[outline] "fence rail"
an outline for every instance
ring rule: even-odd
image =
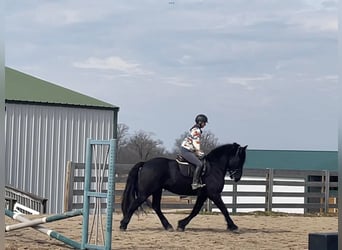
[[[337,171],[320,171],[265,169],[245,169],[242,180],[236,183],[228,178],[225,182],[225,188],[222,194],[224,198],[226,206],[232,213],[249,210],[276,211],[280,209],[302,209],[304,213],[312,213],[316,212],[327,213],[333,213],[337,212],[337,190],[338,184],[337,175]],[[80,163],[68,162],[67,166],[66,183],[64,205],[64,210],[68,211],[81,208],[83,200],[84,164]],[[162,203],[161,205],[163,209],[192,209],[195,201],[196,197],[180,196],[165,190],[162,197]],[[132,165],[128,164],[116,164],[115,197],[114,210],[120,209],[121,197],[124,189],[127,176]],[[203,208],[205,211],[213,211],[218,208],[208,200]],[[293,199],[301,200],[299,201],[290,201]]]
[[[14,210],[19,210],[17,211],[25,214],[40,213],[44,214],[46,211],[47,201],[48,199],[37,196],[31,193],[29,193],[13,187],[9,185],[5,185],[5,197],[8,209],[13,211]]]

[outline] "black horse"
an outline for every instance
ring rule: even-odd
[[[197,200],[189,216],[179,221],[178,222],[178,231],[184,231],[187,224],[198,214],[207,198],[213,201],[216,206],[220,209],[226,220],[228,230],[235,231],[238,229],[229,215],[221,196],[225,181],[224,178],[228,171],[230,178],[239,181],[242,175],[243,166],[245,161],[247,145],[243,147],[236,143],[219,146],[204,157],[206,164],[206,173],[201,177],[206,186],[200,189],[194,190],[191,189],[192,178],[181,174],[179,165],[176,160],[159,157],[145,162],[139,162],[130,170],[124,192],[121,206],[123,215],[120,225],[120,230],[126,230],[129,222],[133,214],[147,199],[152,194],[152,207],[158,216],[165,230],[173,231],[173,228],[162,212],[160,203],[163,189],[165,189],[176,194],[183,195],[197,195]]]

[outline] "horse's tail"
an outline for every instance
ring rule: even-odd
[[[136,197],[137,190],[136,189],[136,184],[137,182],[139,169],[143,166],[144,162],[140,162],[133,166],[128,175],[125,188],[122,196],[121,209],[124,217],[128,210],[128,209],[130,205],[134,200]]]

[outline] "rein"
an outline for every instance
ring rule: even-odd
[[[229,171],[230,176],[232,176],[238,171],[236,170],[232,171]]]
[[[237,169],[231,170],[229,169],[228,171],[230,176],[232,177],[233,176],[237,173],[238,170]],[[233,155],[233,159],[239,158],[238,157],[238,155],[240,151],[241,146],[238,146],[238,147],[234,156]]]

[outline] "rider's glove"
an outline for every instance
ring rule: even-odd
[[[197,155],[199,159],[203,159],[205,154],[204,153],[203,151],[199,151],[198,150]]]

